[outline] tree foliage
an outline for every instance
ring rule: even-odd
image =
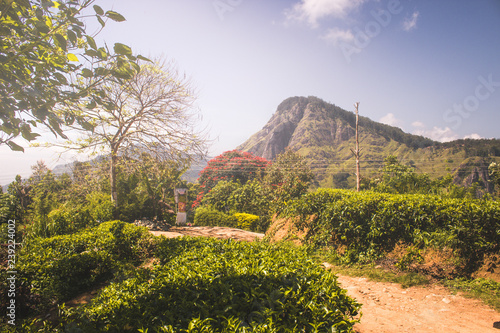
[[[229,224],[234,222],[233,215],[240,213],[249,214],[260,217],[258,223],[250,223],[255,230],[266,231],[272,215],[284,207],[284,203],[301,196],[307,192],[313,175],[304,158],[290,150],[288,150],[278,156],[272,164],[261,158],[255,158],[252,154],[235,151],[227,152],[213,159],[203,171],[199,181],[203,179],[202,190],[193,206],[198,207],[201,203],[201,211],[197,209],[195,219],[210,221],[221,215],[216,212],[228,214],[223,220],[227,220]],[[250,175],[254,175],[254,179],[246,179]],[[248,158],[246,160],[241,158],[242,154]]]
[[[10,219],[15,219],[18,224],[26,227],[29,238],[68,234],[104,221],[109,221],[117,211],[109,195],[108,169],[104,170],[100,161],[80,162],[74,163],[73,174],[56,175],[40,160],[32,169],[33,173],[29,179],[23,179],[19,176],[8,186],[8,193],[0,195],[0,225]],[[143,217],[148,217],[171,222],[174,218],[173,205],[173,191],[176,186],[186,186],[180,178],[185,169],[180,161],[156,161],[151,156],[143,154],[140,159],[129,159],[120,165],[117,190],[121,201],[119,216],[125,221],[130,222]]]
[[[173,65],[161,60],[153,64],[148,62],[143,63],[139,71],[130,78],[126,79],[107,80],[98,86],[102,94],[88,98],[87,104],[75,103],[71,108],[61,111],[83,119],[92,126],[92,130],[76,127],[83,137],[61,144],[66,148],[103,154],[110,156],[110,177],[111,197],[118,208],[118,204],[116,169],[120,158],[126,156],[136,158],[143,153],[147,153],[159,161],[174,160],[187,160],[205,153],[205,138],[196,130],[193,110],[194,94],[188,80],[178,74]]]
[[[488,195],[483,195],[476,181],[467,187],[454,184],[454,177],[450,174],[445,175],[436,179],[431,179],[428,173],[418,173],[411,164],[407,165],[403,164],[393,155],[388,155],[385,160],[385,166],[379,170],[379,175],[371,179],[367,178],[362,178],[362,185],[365,190],[369,189],[377,192],[399,194],[434,194],[449,198],[464,198],[472,199],[480,197],[488,198]]]
[[[158,160],[146,153],[142,153],[139,159],[135,160],[129,160],[127,167],[129,168],[128,173],[133,173],[138,174],[141,191],[145,193],[144,197],[147,197],[151,210],[149,215],[160,220],[166,219],[167,216],[175,211],[174,207],[175,203],[173,199],[173,192],[176,187],[188,187],[181,179],[188,166],[187,161],[182,159],[174,160]]]
[[[429,176],[426,174],[419,174],[415,172],[414,168],[400,163],[395,155],[390,155],[385,160],[386,165],[382,168],[382,182],[384,187],[391,189],[396,193],[416,193],[429,188],[430,180]]]
[[[197,199],[194,204],[194,206],[199,205],[203,196],[216,186],[218,182],[223,180],[230,181],[237,181],[241,184],[245,184],[246,182],[255,178],[262,177],[265,169],[270,163],[269,161],[261,157],[254,156],[252,153],[235,150],[225,152],[209,161],[207,166],[200,172],[200,176],[198,179],[201,189]]]
[[[130,77],[137,69],[136,58],[129,47],[120,43],[115,44],[113,50],[103,47],[98,47],[93,36],[87,32],[84,13],[93,5],[94,16],[103,28],[108,19],[119,22],[126,20],[123,16],[113,10],[105,11],[92,0],[63,0],[59,1],[41,0],[11,0],[0,2],[0,121],[0,144],[7,144],[11,149],[22,151],[24,149],[12,140],[20,135],[28,141],[35,140],[39,135],[34,128],[41,124],[57,135],[66,138],[62,128],[64,124],[78,124],[87,128],[91,127],[85,118],[67,113],[57,114],[54,109],[61,104],[73,103],[89,96],[99,96],[98,84],[110,77],[119,78]],[[109,59],[114,59],[114,66],[109,68],[102,67],[103,62],[109,63]],[[80,84],[89,78],[85,84]]]
[[[397,157],[393,155],[390,155],[385,158],[385,166],[380,169],[380,174],[379,178],[371,179],[363,179],[363,189],[374,189],[375,191],[389,193],[427,193],[431,191],[431,181],[428,174],[423,173],[421,174],[417,173],[413,167],[403,164],[398,161]]]
[[[272,190],[274,199],[278,199],[282,202],[297,198],[306,193],[314,177],[314,175],[304,158],[297,153],[291,150],[286,150],[286,151],[277,156],[275,161],[266,169],[266,175],[264,178],[264,183],[268,185]]]

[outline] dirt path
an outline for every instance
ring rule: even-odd
[[[343,288],[347,290],[349,295],[363,304],[361,322],[355,326],[356,333],[400,333],[404,332],[441,333],[500,333],[500,313],[488,307],[478,300],[468,299],[458,295],[453,295],[444,287],[433,285],[403,289],[399,284],[376,282],[370,281],[366,278],[351,277],[338,275],[338,280]],[[176,237],[184,235],[213,237],[249,241],[263,238],[263,234],[250,232],[237,229],[218,227],[174,227],[167,231],[150,231],[155,235],[163,235],[167,237]],[[329,264],[325,263],[326,268],[332,268]]]
[[[403,289],[400,285],[392,283],[374,282],[366,278],[352,277],[338,275],[338,280],[343,288],[347,290],[349,295],[363,304],[361,322],[355,326],[356,332],[361,333],[431,332],[448,333],[500,333],[500,329],[493,328],[500,324],[500,314],[479,301],[451,294],[449,290],[441,286],[433,285]],[[331,265],[325,263],[326,268]]]

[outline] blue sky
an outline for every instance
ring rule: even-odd
[[[353,102],[360,102],[359,114],[381,122],[400,127],[405,131],[444,141],[467,137],[476,138],[500,138],[500,0],[441,0],[437,1],[385,0],[285,0],[274,1],[254,0],[146,0],[136,1],[114,0],[96,0],[104,10],[112,9],[124,15],[127,21],[120,23],[110,22],[97,38],[108,43],[121,42],[132,47],[135,52],[151,57],[164,56],[175,61],[179,70],[189,76],[198,92],[197,106],[202,117],[201,125],[206,127],[213,141],[210,152],[215,155],[234,148],[264,126],[282,100],[292,96],[316,96],[347,110],[353,110]],[[49,167],[76,159],[85,160],[84,154],[77,156],[66,154],[59,160],[53,150],[28,148],[25,153],[11,152],[5,147],[0,147],[0,184],[7,184],[18,173],[25,177],[30,175],[30,166],[43,158]],[[88,20],[89,29],[96,27],[95,22]]]

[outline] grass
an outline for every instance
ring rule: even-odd
[[[496,310],[496,311],[500,311],[500,283],[494,281],[489,279],[479,278],[475,279],[457,279],[444,281],[443,284],[453,292],[455,293],[462,292],[465,297],[473,298],[482,300],[486,304],[490,306]]]
[[[396,272],[377,266],[373,263],[347,265],[339,263],[331,254],[329,251],[321,250],[317,250],[311,255],[317,260],[321,262],[327,262],[333,266],[332,269],[337,273],[344,275],[355,277],[365,277],[377,282],[385,282],[398,283],[404,288],[421,285],[426,285],[430,283],[430,279],[422,274],[411,272]]]
[[[341,266],[334,265],[333,268],[334,272],[344,275],[355,277],[365,277],[377,282],[385,282],[398,283],[404,288],[408,288],[413,286],[426,285],[430,283],[430,280],[425,276],[421,274],[410,272],[395,273],[381,268],[377,268],[372,265]]]

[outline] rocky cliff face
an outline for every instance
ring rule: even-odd
[[[315,97],[294,97],[286,100],[279,105],[276,111],[263,129],[255,134],[248,140],[237,148],[238,149],[251,152],[267,159],[273,159],[287,148],[298,150],[304,147],[311,146],[327,146],[349,140],[355,135],[355,130],[353,126],[354,119],[354,115],[349,115],[348,112],[334,106],[326,103]],[[337,113],[345,113],[342,118],[336,117]]]
[[[490,178],[488,168],[489,164],[484,158],[478,157],[473,157],[467,159],[463,161],[460,165],[455,171],[453,180],[455,184],[463,186],[468,187],[474,184],[478,185],[480,189],[484,189],[484,191],[489,193],[493,193],[495,187]]]

